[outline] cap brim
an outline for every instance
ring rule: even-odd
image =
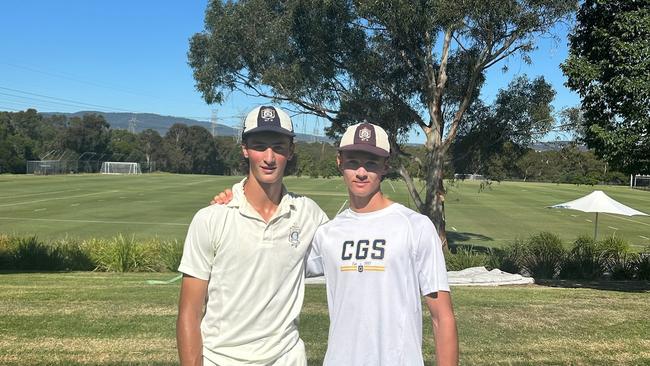
[[[338,148],[339,151],[361,151],[373,154],[373,155],[377,155],[381,157],[389,157],[389,152],[385,150],[378,147],[369,145],[361,144],[353,144]]]
[[[265,132],[273,132],[281,134],[292,137],[295,137],[295,133],[292,132],[284,128],[277,126],[260,126],[255,128],[254,128],[243,133],[243,136],[246,136],[252,133]]]

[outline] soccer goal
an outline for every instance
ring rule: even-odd
[[[632,177],[631,175],[630,185],[631,187],[643,189],[650,189],[650,175],[633,175]]]
[[[40,175],[63,174],[71,173],[76,171],[76,162],[73,162],[65,160],[40,160],[36,161],[27,161],[26,168],[26,173],[29,174]]]
[[[103,174],[142,174],[140,164],[133,162],[103,162],[101,168],[100,172]]]

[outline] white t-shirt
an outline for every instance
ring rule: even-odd
[[[440,291],[449,291],[445,263],[440,240],[432,223],[427,217],[394,202],[384,209],[369,213],[357,213],[348,209],[317,230],[309,257],[307,268],[307,276],[325,274],[330,319],[329,340],[324,365],[335,366],[345,365],[368,366],[423,365],[422,350],[422,319],[421,296]]]
[[[209,282],[206,310],[201,326],[203,341],[203,356],[218,365],[269,365],[300,343],[297,324],[304,297],[304,282],[305,256],[318,226],[327,221],[327,217],[314,201],[308,198],[289,193],[283,188],[283,197],[277,211],[267,224],[245,199],[241,182],[233,187],[234,198],[228,205],[214,205],[198,210],[189,227],[179,271]]]

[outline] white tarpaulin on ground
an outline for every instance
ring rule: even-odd
[[[618,202],[608,196],[603,191],[597,190],[581,198],[571,201],[551,206],[548,208],[558,208],[578,210],[580,211],[596,213],[594,238],[597,238],[598,213],[608,213],[628,216],[641,215],[647,216],[648,215]]]
[[[525,277],[518,274],[512,274],[496,269],[489,271],[484,267],[473,267],[458,271],[448,271],[448,276],[449,284],[455,286],[488,286],[511,285],[530,284],[534,283],[533,277]],[[325,283],[325,277],[306,278],[306,284],[312,284]]]
[[[513,274],[496,269],[489,271],[484,267],[472,267],[457,271],[448,271],[448,278],[449,284],[459,286],[463,285],[482,286],[516,285],[523,284],[530,284],[534,283],[534,279],[531,277],[527,277],[517,274]]]

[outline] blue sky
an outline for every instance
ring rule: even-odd
[[[23,0],[1,2],[0,9],[0,110],[14,111],[34,108],[40,111],[74,112],[81,110],[93,110],[123,112],[145,112],[208,120],[215,108],[220,123],[236,125],[236,117],[265,100],[248,98],[235,93],[222,105],[207,105],[195,89],[191,71],[187,63],[188,40],[193,34],[202,30],[207,0],[182,1],[124,0],[105,1],[91,0],[38,1]],[[557,96],[554,105],[557,110],[580,103],[578,96],[563,86],[565,79],[558,66],[566,58],[568,25],[560,25],[555,28],[559,41],[548,38],[537,40],[538,50],[532,53],[532,65],[528,65],[515,56],[489,70],[486,84],[482,91],[482,98],[488,102],[492,101],[498,91],[519,74],[542,75],[556,88]],[[423,137],[412,135],[411,142],[421,142]],[[509,71],[504,73],[500,70],[506,64]],[[295,128],[302,128],[299,122]],[[313,127],[306,127],[311,133]]]

